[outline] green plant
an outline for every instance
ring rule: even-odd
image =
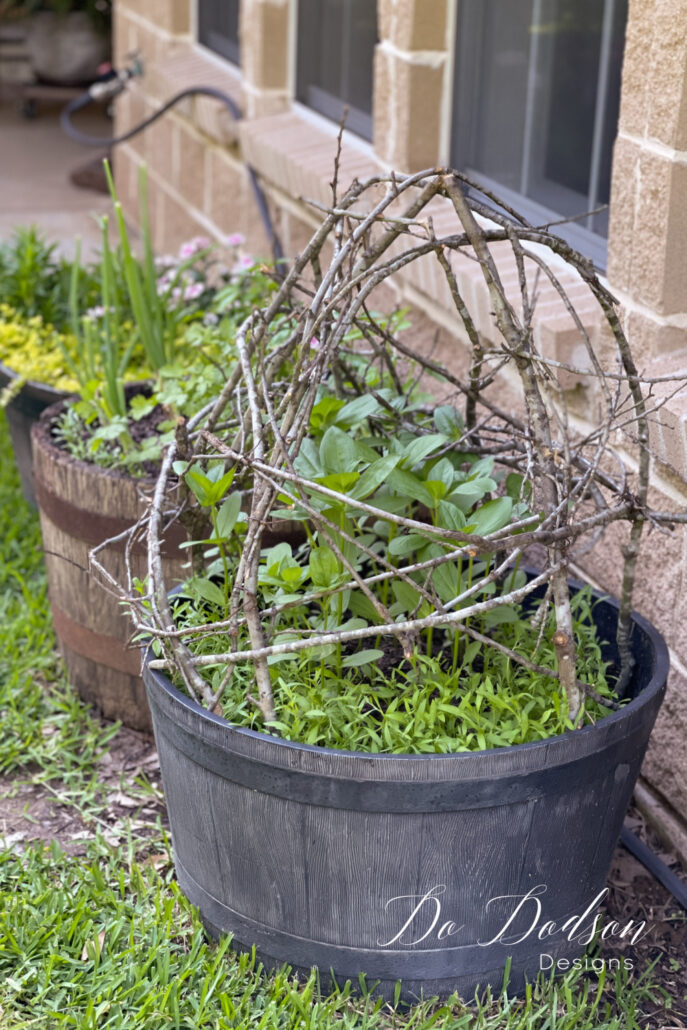
[[[22,320],[40,318],[42,323],[64,333],[69,327],[70,291],[75,288],[79,303],[83,308],[88,307],[95,297],[96,284],[91,269],[79,268],[75,285],[72,281],[74,264],[67,259],[55,257],[56,245],[48,242],[35,226],[15,228],[9,241],[0,246],[0,304],[12,309]]]
[[[175,616],[189,617],[187,605],[170,611],[160,567],[152,555],[147,603],[126,583],[122,594],[135,608],[141,630],[153,634],[160,654],[152,666],[173,669],[187,691],[213,708],[234,681],[248,687],[246,713],[282,733],[273,669],[280,663],[279,691],[287,681],[284,662],[291,662],[308,696],[308,679],[338,679],[345,694],[342,668],[371,666],[383,640],[391,643],[409,666],[423,664],[419,679],[455,672],[463,654],[473,653],[485,670],[506,658],[532,685],[545,678],[561,731],[618,704],[606,696],[602,668],[585,680],[587,653],[596,650],[588,634],[580,639],[567,579],[570,558],[592,535],[618,519],[630,523],[627,573],[618,623],[618,696],[623,697],[634,663],[629,645],[631,590],[639,533],[649,516],[665,525],[667,513],[647,513],[646,410],[631,352],[604,287],[585,264],[558,238],[504,215],[484,229],[474,218],[487,210],[466,202],[457,176],[437,173],[421,176],[423,204],[438,193],[454,206],[460,231],[438,240],[429,228],[418,233],[385,214],[394,190],[359,224],[345,221],[365,187],[353,187],[317,232],[266,309],[247,318],[236,334],[238,361],[216,401],[190,421],[184,441],[170,444],[150,519],[160,526],[164,482],[183,475],[193,504],[206,504],[189,471],[208,476],[210,468],[235,469],[233,484],[251,486],[248,520],[212,537],[205,573],[187,590],[197,609],[212,598],[224,606],[178,625],[179,637],[168,637]],[[567,260],[598,302],[617,344],[617,364],[604,371],[583,328],[579,329],[604,405],[599,425],[580,437],[572,428],[554,368],[532,343],[533,298],[523,267],[547,278],[568,309],[572,307],[557,277],[530,242],[543,243]],[[389,274],[430,253],[438,259],[471,350],[471,367],[462,379],[416,351],[369,313],[369,298]],[[631,503],[617,480],[602,471],[613,427],[626,424],[617,377],[625,384],[639,443],[637,492]],[[501,344],[486,344],[460,292],[448,256],[458,252],[478,259]],[[304,551],[261,554],[262,533],[276,515],[299,521],[308,543]],[[499,408],[491,389],[506,364],[520,377],[524,398],[523,415]],[[502,285],[490,248],[507,240],[520,273],[519,309]],[[299,312],[288,343],[290,379],[274,389],[286,350],[272,347],[272,337],[285,306]],[[525,548],[538,543],[546,555],[542,571],[525,581],[515,575]],[[435,408],[412,397],[414,385],[432,375],[446,399]],[[526,634],[528,596],[543,589],[542,612],[535,635]],[[496,725],[509,719],[507,704],[495,715],[503,697],[499,690],[488,703],[476,693],[472,708],[488,707]],[[318,257],[330,232],[338,234],[335,257],[324,275]],[[298,734],[319,736],[320,705],[310,707],[314,727],[300,726]],[[506,641],[512,633],[525,644],[521,652]],[[410,199],[406,215],[412,225],[418,212]],[[413,191],[417,180],[408,178],[398,190]],[[309,298],[307,306],[293,306],[295,294]],[[482,648],[493,648],[500,657],[482,658]],[[397,694],[408,690],[396,677]]]
[[[464,1001],[453,995],[443,1005],[430,998],[404,1012],[393,1012],[371,996],[362,977],[363,997],[355,997],[349,982],[330,993],[320,992],[316,973],[299,981],[287,967],[267,975],[252,953],[233,954],[226,936],[218,946],[207,943],[199,918],[167,873],[169,842],[159,834],[151,841],[132,837],[127,848],[109,848],[99,836],[89,843],[85,859],[70,858],[56,845],[32,844],[21,854],[0,851],[0,1003],[6,1030],[72,1027],[81,1030],[158,1030],[161,1026],[213,1030],[255,1026],[267,1030],[300,1030],[305,1026],[326,1030],[541,1030],[649,1030],[651,1013],[659,1007],[670,1021],[670,1000],[654,981],[650,968],[638,975],[588,959],[595,978],[581,967],[558,979],[541,974],[520,1000],[500,991]]]
[[[4,406],[22,387],[27,380],[47,382],[56,389],[68,391],[76,388],[77,384],[64,353],[76,353],[76,340],[68,335],[61,336],[52,326],[46,325],[39,315],[28,318],[3,303],[0,307],[0,361],[16,373],[16,378],[6,389],[0,399],[0,406]]]
[[[105,164],[120,242],[115,250],[109,240],[109,218],[101,217],[101,256],[98,269],[99,303],[84,311],[80,302],[78,286],[80,272],[78,251],[72,270],[70,297],[71,324],[76,353],[64,351],[64,359],[78,383],[81,396],[59,420],[55,431],[67,449],[106,467],[121,466],[138,475],[157,461],[178,417],[202,405],[210,394],[221,388],[226,368],[236,361],[231,339],[235,328],[258,299],[264,300],[274,286],[269,277],[241,260],[238,267],[227,267],[204,238],[196,238],[182,245],[178,257],[154,258],[148,215],[146,170],[142,167],[139,179],[139,206],[143,256],[136,258],[109,168]],[[153,388],[126,395],[125,381],[150,378]],[[150,431],[142,441],[134,438],[133,425],[151,419]]]
[[[316,974],[299,980],[286,969],[267,975],[253,955],[231,953],[226,937],[219,946],[208,942],[195,909],[183,897],[170,874],[169,840],[159,827],[138,824],[123,828],[124,844],[113,848],[93,829],[84,856],[70,856],[58,845],[37,841],[9,846],[0,838],[0,1002],[3,1030],[22,1030],[87,1027],[102,1030],[158,1030],[162,1026],[220,1030],[243,1025],[300,1030],[305,1024],[321,1030],[497,1030],[646,1030],[651,1024],[649,1014],[670,1005],[649,967],[633,973],[600,965],[597,979],[583,968],[556,979],[540,975],[520,1000],[501,992],[466,1001],[455,997],[441,1005],[429,998],[409,1011],[392,1013],[370,995],[357,998],[346,984],[329,994],[319,992]],[[95,757],[107,740],[59,678],[47,608],[37,520],[22,500],[3,418],[0,422],[0,503],[4,528],[0,549],[4,632],[0,644],[0,693],[4,727],[0,739],[0,766],[5,774],[27,772],[55,786],[62,800],[101,817],[103,786],[97,782]]]
[[[92,807],[97,791],[95,776],[96,762],[113,730],[100,728],[67,684],[57,654],[47,599],[47,585],[37,516],[22,499],[4,417],[0,415],[0,508],[3,530],[0,546],[0,614],[3,630],[0,640],[0,770],[5,776],[30,770],[34,782],[57,782],[65,800],[78,798],[83,807]]]

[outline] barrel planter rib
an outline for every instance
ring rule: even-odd
[[[33,466],[31,444],[31,429],[45,408],[65,398],[66,394],[53,388],[46,384],[27,380],[5,408],[15,459],[19,473],[22,491],[25,500],[35,508],[37,505],[33,477]],[[17,378],[16,373],[0,363],[0,390],[10,386]]]
[[[287,963],[301,971],[317,966],[325,976],[356,983],[361,972],[389,1000],[399,979],[404,1001],[458,991],[471,998],[477,986],[501,987],[507,956],[512,957],[511,989],[518,990],[538,973],[542,954],[571,960],[583,953],[585,925],[574,925],[603,890],[614,849],[667,681],[668,657],[664,641],[651,625],[635,614],[631,641],[636,662],[627,704],[592,726],[543,741],[494,750],[443,755],[372,755],[307,746],[234,726],[189,699],[145,659],[144,669],[171,826],[178,881],[212,933],[231,932],[238,948],[255,946],[268,968]],[[613,639],[618,604],[607,598],[594,607],[601,639]],[[539,939],[538,929],[552,921],[567,928]]]
[[[32,429],[35,489],[39,508],[49,584],[49,595],[57,638],[70,681],[83,699],[97,708],[106,719],[117,719],[133,729],[151,732],[152,724],[140,672],[140,650],[130,645],[132,627],[116,597],[106,591],[88,569],[89,549],[128,530],[144,512],[144,489],[154,487],[154,481],[138,480],[118,470],[104,469],[76,459],[59,447],[52,437],[52,424],[62,404],[48,407]],[[177,547],[184,538],[180,525],[174,527],[162,550],[167,574],[172,582],[181,580],[185,573],[181,563],[186,559]],[[109,547],[102,557],[109,572],[121,582],[126,582],[124,543]],[[148,567],[143,541],[132,548],[133,574],[144,578]]]

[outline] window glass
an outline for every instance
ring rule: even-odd
[[[198,0],[198,38],[200,42],[229,60],[236,64],[240,64],[240,54],[238,33],[239,17],[239,0]]]
[[[349,108],[346,127],[369,140],[372,135],[373,58],[377,35],[376,0],[299,0],[298,13],[297,97],[300,101],[334,121],[340,121],[345,106]]]
[[[611,161],[618,120],[621,70],[628,0],[460,0],[452,163],[492,187],[535,222],[586,214],[583,219],[556,229],[597,260],[606,251],[603,239],[607,234],[608,213],[585,214],[609,202]]]

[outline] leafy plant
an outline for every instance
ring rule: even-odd
[[[101,254],[97,275],[99,289],[98,302],[84,311],[79,290],[81,271],[78,251],[71,270],[70,309],[73,347],[63,342],[63,360],[78,383],[81,396],[61,418],[55,429],[64,446],[75,454],[107,467],[119,466],[139,475],[157,461],[177,417],[201,405],[224,382],[225,368],[232,360],[232,331],[257,299],[265,299],[273,285],[268,277],[239,257],[232,268],[213,255],[209,241],[199,238],[182,245],[178,257],[155,258],[150,235],[145,168],[140,171],[139,187],[142,257],[136,257],[109,169],[105,164],[120,243],[115,249],[110,242],[109,217],[101,217]],[[132,431],[134,424],[163,409],[166,417],[156,417],[142,443]],[[125,392],[125,382],[150,378],[153,387],[137,393]]]
[[[379,182],[354,186],[322,225],[266,308],[247,317],[236,333],[237,361],[216,401],[189,421],[184,440],[170,443],[150,520],[153,534],[161,525],[165,482],[175,488],[172,472],[185,477],[191,506],[207,503],[188,479],[189,469],[234,468],[234,483],[250,485],[250,511],[240,539],[214,534],[197,592],[191,586],[171,611],[159,562],[151,555],[147,601],[125,583],[121,591],[159,652],[152,666],[173,670],[187,691],[213,709],[222,696],[231,696],[231,709],[269,729],[323,740],[321,721],[334,705],[337,740],[355,739],[364,712],[370,742],[390,711],[401,727],[414,721],[403,700],[418,682],[434,682],[432,691],[412,695],[423,714],[436,694],[449,708],[461,705],[452,677],[470,697],[471,729],[452,724],[448,736],[435,720],[430,731],[442,739],[483,746],[521,734],[559,732],[618,704],[605,695],[603,665],[586,666],[598,647],[577,621],[568,583],[568,566],[577,549],[615,520],[630,524],[628,567],[618,621],[618,696],[623,697],[632,676],[631,589],[639,536],[648,518],[664,526],[669,515],[648,510],[647,414],[630,348],[605,289],[586,264],[555,236],[465,198],[462,176],[437,172],[398,184],[390,178],[387,196],[357,222],[360,196]],[[580,323],[578,328],[604,404],[599,426],[579,435],[572,426],[555,368],[533,342],[531,322],[537,295],[523,269],[548,279],[568,311],[572,303],[533,241],[565,259],[596,299],[616,344],[616,361],[605,371]],[[438,260],[471,350],[471,367],[462,379],[415,350],[369,312],[372,293],[394,271],[430,254]],[[494,317],[494,345],[481,337],[451,267],[455,254],[477,258]],[[636,426],[638,477],[633,500],[605,469],[614,426],[622,430],[629,420]],[[454,207],[459,230],[442,238],[417,227],[418,208],[438,194]],[[260,547],[273,516],[297,521],[305,539],[303,549]],[[490,248],[508,244],[520,274],[517,304],[502,285]],[[523,414],[498,406],[497,376],[508,365],[521,382]],[[538,545],[545,558],[540,573],[524,580],[517,571],[525,548]],[[398,670],[378,681],[381,643],[396,648]],[[273,345],[285,308],[294,312],[293,328],[282,346]],[[335,258],[322,274],[319,255],[330,234],[336,234]],[[439,384],[441,404],[417,398],[429,375]],[[543,590],[542,612],[530,633],[528,598]],[[375,696],[362,701],[357,676],[370,679]],[[353,708],[338,710],[341,694],[354,698]],[[239,704],[234,685],[246,687],[247,702]],[[470,677],[485,670],[491,686]],[[301,721],[306,697],[311,726]],[[288,354],[289,376],[279,378]],[[168,634],[176,618],[178,637]],[[492,220],[479,225],[474,213]]]
[[[79,269],[75,285],[72,281],[73,265],[68,259],[56,257],[56,244],[47,242],[35,226],[15,228],[9,241],[0,245],[0,304],[13,310],[20,319],[29,320],[37,317],[45,325],[62,332],[69,328],[70,291],[75,290],[80,305],[85,308],[91,304],[97,287],[90,269]]]

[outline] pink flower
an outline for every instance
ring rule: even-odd
[[[193,282],[184,289],[184,300],[193,300],[199,297],[204,291],[204,285],[200,282]]]
[[[182,259],[187,259],[192,257],[200,251],[210,246],[209,238],[198,236],[182,244],[179,249],[179,257]]]
[[[237,232],[229,235],[226,239],[226,245],[236,247],[243,245],[245,242],[245,238],[243,234]]]
[[[310,341],[310,349],[315,350],[320,350],[320,343],[318,337],[312,337]]]
[[[243,255],[240,259],[239,264],[241,268],[246,269],[253,267],[254,263],[254,259],[248,255]]]
[[[182,296],[182,292],[181,288],[177,287],[171,291],[171,298],[175,300],[179,300]]]

